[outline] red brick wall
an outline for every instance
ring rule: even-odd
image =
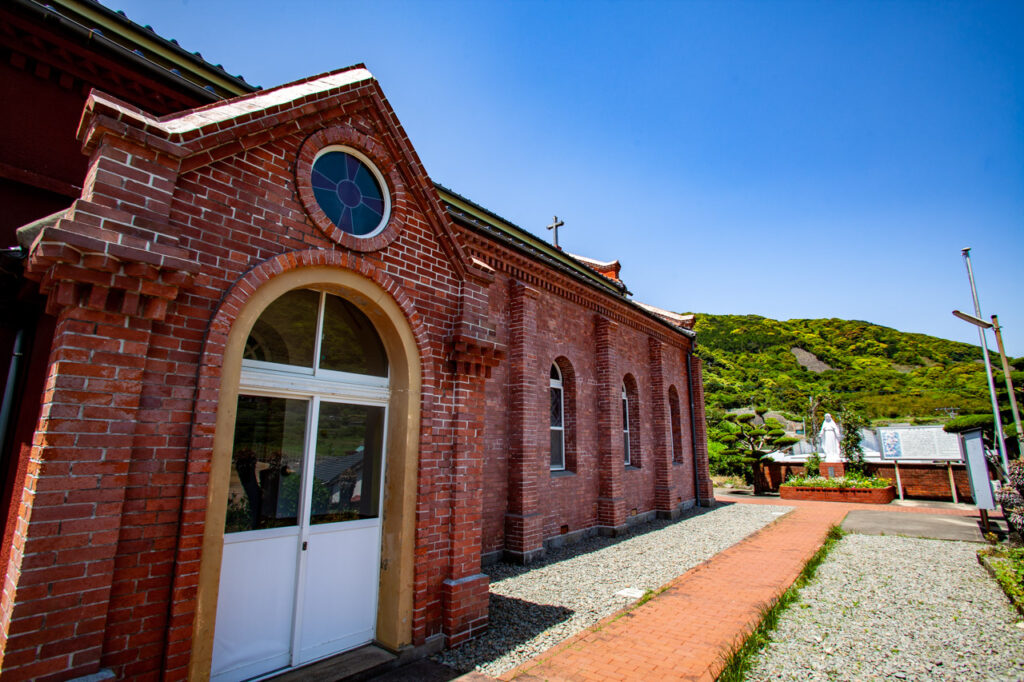
[[[380,166],[393,190],[392,220],[403,228],[394,241],[377,251],[353,257],[341,250],[309,221],[296,195],[293,161],[307,135],[251,124],[258,146],[229,145],[197,158],[181,147],[203,148],[204,140],[130,142],[115,134],[97,135],[85,199],[77,203],[73,220],[49,234],[56,246],[36,251],[32,266],[60,319],[51,358],[51,377],[30,473],[40,475],[21,495],[29,520],[21,529],[19,559],[8,572],[5,611],[11,618],[4,673],[24,677],[67,677],[109,666],[126,678],[149,676],[163,668],[172,679],[183,675],[187,665],[204,515],[205,485],[215,401],[196,403],[196,378],[206,345],[206,365],[220,366],[207,333],[227,291],[250,293],[262,278],[319,261],[353,269],[380,283],[407,312],[421,348],[423,370],[422,423],[413,633],[417,642],[444,629],[453,641],[481,627],[480,617],[461,603],[480,603],[479,556],[478,484],[454,492],[448,475],[455,456],[470,477],[480,465],[473,390],[482,390],[482,379],[455,390],[447,342],[457,330],[487,323],[468,301],[487,299],[454,267],[430,182],[391,125],[390,113],[366,106],[380,95],[374,83],[338,97],[303,119],[307,130],[337,124]],[[118,260],[90,255],[120,235],[122,242],[182,262],[183,276],[156,265],[127,265],[136,252],[117,252]],[[238,130],[210,132],[219,141],[246,139],[246,124]],[[486,622],[486,578],[482,606]]]
[[[904,496],[945,500],[952,500],[948,471],[945,465],[915,464],[900,464],[899,470]],[[969,478],[964,465],[953,465],[954,480],[959,501],[972,502]],[[890,464],[871,464],[871,471],[880,477],[884,477],[896,482],[895,467]]]
[[[480,573],[480,552],[509,548],[509,528],[529,553],[564,527],[622,529],[629,513],[656,509],[660,465],[662,507],[693,499],[693,460],[709,492],[699,362],[694,362],[696,424],[683,409],[684,462],[672,464],[665,404],[670,384],[687,404],[687,340],[627,306],[595,293],[497,246],[474,242],[477,253],[494,266],[519,262],[527,271],[499,271],[493,280],[465,256],[431,184],[374,81],[252,115],[240,108],[237,119],[175,136],[142,115],[98,97],[86,115],[83,136],[92,158],[84,192],[68,219],[46,232],[28,264],[58,321],[41,419],[25,478],[18,485],[22,520],[14,535],[3,595],[5,675],[59,680],[110,666],[121,677],[182,679],[188,672],[223,347],[232,323],[252,292],[285,270],[314,266],[346,268],[377,282],[406,314],[419,347],[422,381],[412,634],[415,644],[441,632],[455,644],[486,626],[487,578]],[[381,169],[393,193],[392,225],[363,253],[335,242],[307,214],[294,178],[312,144],[342,141],[363,150]],[[568,360],[575,376],[575,472],[552,477],[548,457],[548,371],[556,357]],[[619,387],[627,372],[636,380],[640,468],[623,469]],[[510,347],[508,359],[491,373],[501,346]],[[697,430],[697,452],[690,446],[689,429]]]
[[[628,514],[672,509],[694,500],[694,456],[686,362],[688,340],[638,315],[609,325],[608,444],[614,477],[611,524],[598,513],[602,496],[601,439],[601,379],[599,375],[598,327],[593,306],[567,279],[548,271],[542,279],[533,280],[518,255],[465,229],[459,230],[472,253],[499,271],[490,293],[490,318],[497,331],[497,339],[509,348],[509,361],[497,368],[486,388],[487,397],[483,551],[490,554],[507,550],[515,560],[531,560],[519,555],[538,550],[543,540],[569,532],[625,523]],[[549,471],[548,375],[552,362],[569,362],[574,376],[575,412],[574,446],[576,462],[564,472]],[[635,380],[637,403],[631,406],[631,423],[639,438],[633,449],[634,468],[623,465],[620,387],[627,374]],[[680,429],[681,461],[673,462],[668,402],[668,386],[674,386],[680,398]],[[710,498],[702,404],[697,406],[698,476],[707,483],[702,499]],[[661,461],[664,483],[660,484],[657,462]],[[699,366],[694,358],[696,382],[700,382]],[[526,341],[519,340],[520,328],[527,330]],[[516,474],[515,466],[525,467],[523,474]]]

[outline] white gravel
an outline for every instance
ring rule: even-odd
[[[819,569],[813,581],[801,590],[799,600],[784,612],[768,646],[759,655],[747,680],[1024,680],[1024,630],[1017,626],[1018,616],[997,584],[976,561],[977,544],[890,536],[849,535],[842,539]]]
[[[635,528],[630,535],[618,539],[592,538],[565,548],[549,552],[545,560],[525,567],[501,563],[486,568],[491,578],[490,625],[486,635],[436,656],[436,660],[462,671],[476,670],[494,676],[514,667],[636,600],[614,594],[630,587],[644,592],[656,589],[790,511],[791,507],[734,504],[688,514],[678,521],[657,521]]]

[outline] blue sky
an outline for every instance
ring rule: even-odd
[[[568,252],[623,262],[622,276],[638,300],[677,311],[758,314],[779,319],[831,317],[861,320],[977,344],[976,330],[951,316],[951,309],[973,310],[960,247],[970,246],[984,315],[999,314],[1010,354],[1024,355],[1024,11],[1024,3],[876,2],[325,2],[104,0],[115,9],[264,88],[362,61],[378,78],[432,178],[539,235],[555,213],[566,222],[559,239]]]

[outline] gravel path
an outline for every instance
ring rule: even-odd
[[[490,625],[487,634],[455,649],[438,654],[434,659],[464,672],[474,669],[489,675],[499,675],[631,603],[638,597],[615,596],[618,591],[632,587],[642,592],[658,588],[786,513],[791,507],[736,504],[692,513],[677,521],[656,521],[639,527],[622,539],[593,538],[548,554],[544,561],[525,567],[501,563],[486,568],[491,578]]]
[[[1019,618],[1000,588],[976,560],[977,544],[887,536],[848,535],[839,543],[819,569],[813,582],[801,590],[800,597],[781,617],[772,642],[761,652],[747,680],[1024,680],[1024,631],[1015,625]]]

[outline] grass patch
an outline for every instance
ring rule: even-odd
[[[997,582],[1016,607],[1020,613],[1024,614],[1024,548],[992,548],[978,551],[981,555],[985,556]]]
[[[761,607],[760,611],[761,615],[759,623],[742,643],[725,656],[725,664],[717,679],[721,682],[739,682],[745,679],[745,675],[752,665],[755,657],[759,651],[771,641],[770,635],[777,625],[780,616],[789,606],[798,600],[799,592],[814,576],[818,568],[845,532],[835,524],[829,530],[825,541],[815,554],[810,558],[793,584],[779,597],[771,603]]]
[[[748,489],[752,486],[746,482],[743,477],[731,475],[712,475],[712,482],[714,487],[738,489]]]

